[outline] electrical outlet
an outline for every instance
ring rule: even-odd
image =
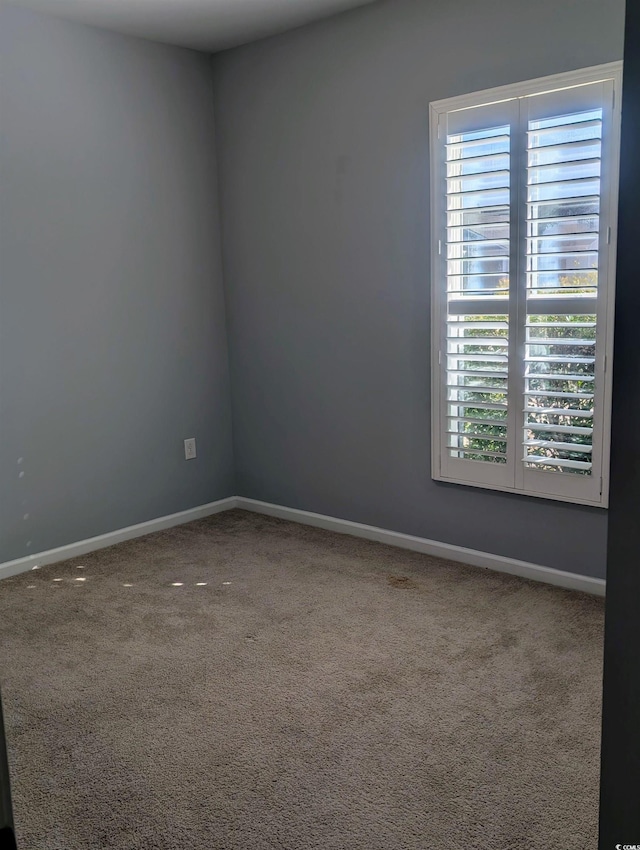
[[[185,460],[187,460],[196,458],[196,439],[194,438],[184,439]]]

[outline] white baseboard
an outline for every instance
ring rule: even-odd
[[[0,564],[0,580],[29,570],[36,566],[43,566],[76,557],[138,537],[186,523],[236,507],[236,497],[231,497],[121,529],[50,550],[45,551]]]
[[[558,570],[506,557],[379,528],[337,518],[242,497],[237,497],[235,507],[366,539],[442,558],[562,587],[601,596],[605,596],[606,580]]]
[[[605,596],[605,580],[558,570],[518,560],[337,518],[242,497],[231,497],[121,529],[64,546],[0,564],[0,580],[29,570],[34,567],[56,563],[128,540],[235,508],[239,508],[382,543],[446,559],[600,596]]]

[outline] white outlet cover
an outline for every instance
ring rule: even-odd
[[[184,440],[185,459],[192,459],[196,458],[196,438],[189,438]]]

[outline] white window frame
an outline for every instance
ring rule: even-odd
[[[610,435],[617,226],[617,210],[620,146],[620,111],[623,62],[614,62],[432,102],[430,106],[431,243],[431,338],[432,378],[431,397],[432,425],[432,479],[437,480],[536,497],[601,507],[608,507]],[[594,440],[593,449],[601,458],[599,492],[585,496],[578,475],[528,471],[526,476],[516,467],[513,486],[493,474],[464,477],[452,477],[442,472],[442,460],[447,447],[443,424],[442,394],[446,381],[446,362],[443,332],[446,311],[444,237],[446,220],[444,192],[435,191],[435,187],[442,185],[445,172],[443,117],[456,110],[496,104],[533,95],[545,94],[599,81],[612,81],[613,101],[610,133],[605,150],[603,144],[601,198],[607,201],[607,215],[601,217],[598,275],[596,394],[596,404],[602,405],[603,425],[599,441]],[[510,388],[509,403],[521,405],[522,397],[517,389]],[[522,167],[517,160],[512,172],[514,182],[522,179]],[[551,474],[556,479],[553,492],[546,482]],[[477,466],[497,466],[470,461],[463,462]],[[519,440],[521,436],[510,431],[509,438]],[[558,486],[558,476],[566,480],[566,485]]]

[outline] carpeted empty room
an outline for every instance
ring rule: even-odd
[[[627,600],[640,600],[635,551],[640,470],[633,450],[640,413],[637,352],[640,288],[636,285],[640,115],[624,110],[634,86],[626,55],[624,0],[0,0],[0,850],[610,850],[640,842],[640,747],[628,746],[640,699],[628,653],[638,630]]]
[[[21,850],[245,850],[249,848],[403,850],[534,847],[579,850],[596,846],[603,602],[595,597],[236,509],[7,579],[0,584],[1,670],[17,833]]]

